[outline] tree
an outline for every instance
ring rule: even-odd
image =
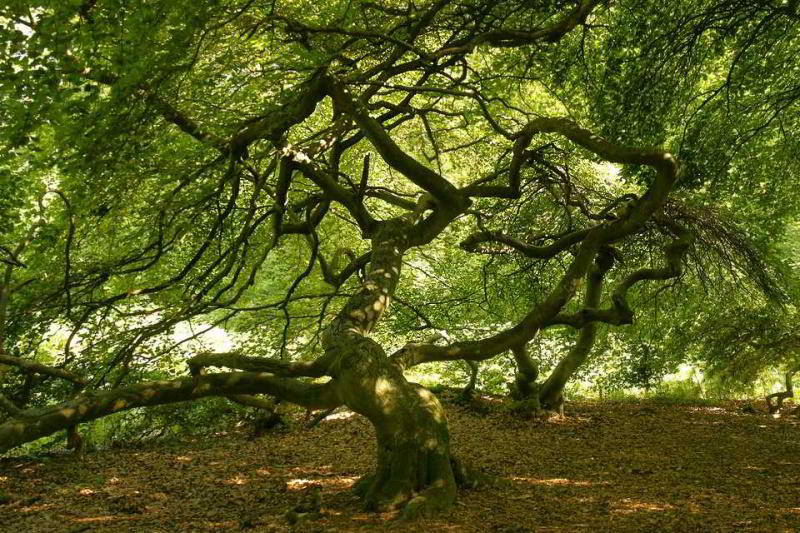
[[[447,509],[470,472],[451,456],[445,413],[433,393],[407,380],[403,370],[430,361],[484,361],[511,350],[517,365],[516,388],[520,396],[549,409],[561,405],[565,384],[589,355],[600,324],[623,325],[633,322],[632,302],[681,275],[701,229],[697,213],[720,201],[749,206],[739,219],[777,231],[798,211],[791,177],[771,177],[769,164],[796,169],[796,141],[786,133],[797,126],[797,2],[682,1],[668,18],[665,3],[599,1],[264,2],[260,1],[127,3],[111,0],[78,2],[18,2],[0,11],[4,38],[2,81],[5,182],[23,177],[25,185],[5,210],[16,215],[3,233],[5,278],[0,289],[2,363],[18,368],[32,394],[1,398],[9,416],[0,427],[0,451],[123,409],[217,396],[252,402],[262,393],[318,410],[344,405],[369,419],[377,433],[377,468],[357,485],[370,509],[404,509],[408,516]],[[192,376],[142,382],[178,348],[170,333],[192,318],[261,336],[261,352],[196,353],[188,361]],[[578,329],[574,345],[542,383],[526,345],[540,332],[553,326]],[[457,318],[446,300],[422,310],[416,298],[437,287],[415,287],[400,274],[435,264],[456,282]],[[380,342],[382,318],[393,300],[404,308],[394,316],[394,330],[456,329],[455,341],[408,342],[390,355]],[[742,272],[767,271],[745,254],[765,241],[754,234],[739,248],[719,247]],[[36,349],[56,329],[65,330],[64,355],[42,363]],[[493,268],[496,284],[476,300],[474,290]],[[767,178],[774,189],[761,200],[752,196]],[[206,373],[210,366],[236,371]]]

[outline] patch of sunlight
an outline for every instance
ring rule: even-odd
[[[330,477],[313,479],[307,478],[295,478],[287,482],[287,490],[296,491],[302,490],[311,485],[316,486],[320,486],[324,489],[340,490],[347,489],[353,486],[360,477],[355,476],[332,476]]]
[[[787,512],[794,514],[800,514],[800,507],[793,507],[791,508],[785,508],[784,510]]]
[[[248,483],[248,479],[240,475],[236,475],[236,476],[224,481],[224,484],[229,485],[237,485],[239,486],[244,485]]]
[[[611,512],[622,514],[630,514],[638,512],[661,512],[676,508],[672,505],[667,503],[662,503],[639,501],[626,498],[617,503],[617,507]]]
[[[130,520],[136,517],[126,517],[114,515],[103,515],[101,516],[93,517],[77,518],[73,520],[73,522],[82,523],[86,523],[105,522],[121,520]]]
[[[33,513],[38,512],[52,508],[56,505],[51,503],[49,504],[41,504],[28,506],[20,508],[20,512],[27,513]]]
[[[375,383],[375,392],[378,397],[381,398],[387,395],[395,390],[395,388],[390,381],[384,378],[378,378]]]
[[[513,476],[509,478],[514,481],[523,482],[529,484],[547,486],[584,486],[582,487],[605,485],[610,485],[611,482],[603,481],[572,480],[565,478],[554,478],[544,479]]]
[[[233,350],[236,340],[236,336],[219,327],[209,325],[204,323],[196,324],[189,322],[183,322],[176,325],[173,331],[173,342],[180,343],[188,342],[190,347],[201,346],[205,346],[207,350],[214,352],[225,352]]]
[[[191,462],[194,458],[188,455],[182,455],[180,456],[175,457],[175,460],[184,463]]]
[[[111,477],[113,478],[108,479],[106,483],[109,484],[119,484],[122,480],[116,477]]]
[[[287,481],[287,488],[290,490],[298,490],[302,489],[308,485],[316,483],[316,480],[309,479],[305,478],[298,478]]]
[[[0,476],[0,483],[3,483],[9,480],[8,476]]]
[[[338,413],[334,413],[325,417],[322,421],[341,420],[348,419],[353,417],[356,413],[352,411],[345,411]]]
[[[87,495],[92,495],[96,493],[96,491],[92,489],[88,488],[85,488],[78,490],[78,494],[86,496]]]

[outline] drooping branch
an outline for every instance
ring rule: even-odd
[[[516,325],[485,339],[455,343],[445,347],[430,345],[408,345],[393,355],[394,362],[405,368],[425,362],[441,360],[484,360],[529,341],[540,329],[571,318],[558,315],[563,307],[573,296],[601,248],[635,232],[661,208],[680,175],[678,162],[671,153],[657,149],[637,149],[614,144],[564,118],[541,118],[531,121],[518,135],[527,143],[536,133],[558,133],[610,162],[650,166],[657,170],[658,175],[646,192],[631,208],[625,216],[591,228],[583,238],[570,265],[555,288]],[[620,285],[612,297],[615,308],[611,311],[582,310],[583,324],[594,320],[613,319],[630,324],[630,313],[625,297],[629,288],[634,284],[645,279],[669,279],[680,274],[683,255],[691,244],[691,234],[673,222],[672,230],[680,237],[669,246],[667,264],[663,269],[644,269],[633,274]],[[612,312],[614,317],[607,317]]]
[[[521,138],[541,133],[557,133],[608,161],[614,163],[650,166],[656,170],[658,175],[646,192],[632,207],[626,216],[606,226],[607,234],[603,236],[605,242],[609,243],[627,236],[637,229],[662,207],[673,187],[680,177],[680,168],[674,155],[667,151],[659,149],[645,149],[622,146],[609,142],[590,131],[579,126],[569,119],[561,118],[538,118],[528,123],[519,134]]]
[[[694,241],[694,234],[686,228],[674,221],[666,219],[660,219],[661,223],[669,228],[674,234],[676,238],[664,247],[665,264],[660,268],[645,268],[637,270],[626,277],[616,288],[612,294],[612,307],[605,309],[598,309],[592,306],[586,306],[577,313],[569,315],[556,315],[548,325],[568,325],[579,329],[592,322],[602,322],[614,325],[630,324],[633,320],[633,313],[627,301],[627,294],[634,285],[643,281],[663,281],[679,277],[683,271],[683,261]]]
[[[69,381],[79,386],[84,386],[87,382],[85,379],[71,372],[62,369],[49,366],[33,361],[8,355],[4,353],[0,352],[0,364],[4,364],[14,366],[28,373],[37,373],[59,378]]]
[[[581,229],[567,234],[559,238],[549,245],[541,246],[537,246],[526,243],[500,232],[492,231],[482,231],[471,234],[468,238],[461,242],[460,247],[467,251],[473,252],[480,251],[479,245],[488,242],[494,242],[502,244],[512,248],[527,257],[541,259],[548,259],[578,243],[588,235],[590,229]]]
[[[335,407],[341,403],[334,388],[328,384],[309,384],[291,379],[279,378],[267,372],[236,372],[211,374],[174,380],[143,383],[129,387],[100,392],[83,394],[63,403],[26,410],[0,425],[0,454],[24,443],[29,442],[75,425],[135,407],[152,406],[185,401],[212,396],[229,396],[241,394],[268,394],[307,407],[318,409]]]
[[[433,54],[434,58],[450,55],[471,53],[477,46],[485,43],[497,47],[516,47],[543,42],[556,43],[577,26],[584,23],[586,19],[597,6],[601,4],[604,0],[582,0],[576,8],[552,25],[535,31],[503,29],[492,30],[478,35],[466,43],[455,46],[449,46],[440,50]]]
[[[543,327],[547,326],[569,300],[573,297],[579,286],[582,278],[590,267],[599,247],[597,233],[590,234],[578,250],[569,267],[555,288],[516,325],[493,335],[479,340],[457,342],[447,346],[438,346],[429,344],[407,345],[392,356],[395,362],[405,369],[425,362],[455,360],[459,359],[480,361],[488,359],[513,348],[529,342]]]

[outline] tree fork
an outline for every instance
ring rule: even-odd
[[[566,357],[562,359],[538,391],[540,405],[545,408],[563,411],[563,391],[566,384],[569,379],[586,359],[594,343],[598,326],[597,322],[592,322],[582,327],[577,340]],[[602,292],[604,275],[612,268],[614,261],[613,250],[609,247],[602,247],[595,258],[595,264],[587,275],[587,284],[584,299],[584,308],[595,308],[599,305]]]

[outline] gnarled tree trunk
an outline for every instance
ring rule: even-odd
[[[323,340],[330,373],[343,403],[369,420],[375,427],[377,438],[377,463],[375,472],[360,481],[355,490],[364,497],[366,508],[377,510],[393,510],[405,506],[404,515],[409,516],[445,510],[455,501],[456,485],[450,460],[449,435],[445,413],[437,398],[430,391],[405,379],[401,368],[392,362],[380,345],[366,336],[388,306],[398,281],[403,253],[408,247],[407,234],[410,225],[398,219],[385,224],[374,236],[371,267],[359,293],[352,297],[325,333]]]

